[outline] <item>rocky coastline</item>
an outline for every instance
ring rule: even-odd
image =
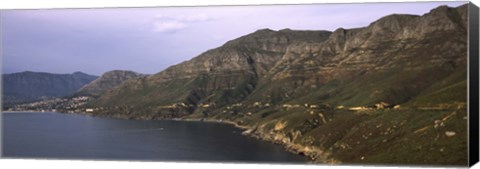
[[[231,125],[239,129],[243,130],[242,135],[253,138],[273,144],[281,145],[288,152],[307,157],[311,163],[341,164],[340,160],[334,159],[329,157],[329,153],[314,146],[307,146],[292,142],[288,139],[286,139],[285,134],[280,132],[268,131],[262,130],[255,126],[244,125],[240,125],[237,123],[232,121],[220,119],[202,118],[157,118],[137,116],[132,116],[120,114],[109,115],[89,113],[90,112],[80,112],[76,114],[100,117],[121,119],[136,120],[163,120],[186,121],[190,121],[210,123],[220,123],[224,124]]]

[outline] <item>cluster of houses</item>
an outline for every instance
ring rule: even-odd
[[[401,105],[393,105],[385,102],[381,102],[370,106],[346,107],[342,105],[335,107],[337,109],[343,109],[353,111],[365,111],[369,110],[392,109],[399,109]],[[286,110],[294,108],[321,109],[326,108],[331,109],[330,105],[326,104],[325,105],[309,104],[284,104],[280,106]],[[166,109],[185,108],[194,107],[194,105],[181,102],[182,103],[175,103],[170,105],[158,106],[162,109]],[[241,107],[245,107],[243,103],[236,103],[226,107],[222,112],[224,113],[231,112],[235,112],[234,110]],[[272,107],[271,103],[254,102],[250,107],[257,108],[265,108]],[[82,100],[84,104],[88,98],[86,97],[79,97],[72,100],[80,102],[77,104],[73,104],[66,108],[72,108],[74,109],[79,106],[82,106],[81,102]],[[211,108],[217,105],[214,103],[200,103],[195,107],[202,108]],[[84,112],[91,113],[99,110],[101,108],[86,108]],[[244,114],[251,116],[252,115],[251,111]]]
[[[362,111],[373,110],[390,109],[400,109],[400,105],[394,105],[384,102],[379,102],[381,103],[377,103],[372,106],[362,106],[352,107],[346,108],[347,109],[353,111]],[[338,109],[344,109],[346,107],[341,105],[336,107]]]
[[[180,103],[175,103],[170,105],[160,106],[160,108],[165,109],[180,108],[192,107],[194,106],[190,104],[186,104],[182,102]]]
[[[293,108],[297,108],[304,107],[304,108],[317,109],[321,107],[319,105],[311,104],[304,104],[303,106],[299,104],[283,104],[282,107],[286,109]]]
[[[80,97],[66,98],[58,98],[47,100],[40,101],[29,103],[16,105],[8,109],[8,111],[42,111],[40,112],[50,111],[54,112],[58,110],[61,111],[75,111],[81,107],[85,105],[90,98],[85,96],[78,96]]]

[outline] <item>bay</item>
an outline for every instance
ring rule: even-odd
[[[158,161],[207,162],[243,162],[266,163],[306,163],[308,158],[285,151],[281,146],[255,139],[241,134],[242,130],[226,124],[216,123],[183,121],[163,120],[153,120],[147,121],[104,118],[73,114],[25,112],[27,113],[3,113],[2,122],[2,155],[6,158],[66,159],[111,160]]]

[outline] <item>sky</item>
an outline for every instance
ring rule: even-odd
[[[411,14],[422,15],[441,5],[456,7],[466,2],[422,2],[420,3],[380,3],[346,4],[290,5],[262,6],[226,6],[204,7],[169,7],[147,8],[116,8],[70,9],[6,10],[2,10],[0,15],[1,27],[1,39],[2,73],[10,73],[28,71],[59,73],[65,74],[79,71],[94,75],[99,75],[111,70],[132,70],[140,73],[151,74],[157,73],[172,65],[188,60],[210,49],[218,47],[228,41],[264,28],[278,30],[287,28],[295,30],[326,30],[333,31],[339,28],[354,28],[367,26],[372,22],[384,16],[391,14]]]

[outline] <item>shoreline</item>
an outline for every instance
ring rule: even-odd
[[[286,142],[282,139],[277,137],[279,133],[268,133],[268,131],[262,131],[257,128],[253,126],[239,125],[232,121],[220,119],[187,118],[189,117],[181,118],[161,118],[147,119],[140,117],[130,117],[118,115],[114,116],[85,113],[87,112],[82,112],[74,114],[79,114],[95,116],[102,117],[123,119],[134,120],[171,120],[178,121],[195,122],[218,123],[226,124],[242,130],[241,134],[245,136],[254,138],[260,141],[264,141],[273,144],[280,145],[287,152],[302,156],[307,158],[306,164],[341,164],[342,162],[336,159],[330,158],[327,156],[331,155],[323,150],[322,150],[312,146],[308,146],[290,142]]]
[[[277,138],[276,134],[272,135],[264,132],[257,129],[257,127],[252,127],[243,125],[239,125],[232,121],[225,120],[205,119],[192,119],[184,118],[186,119],[178,118],[173,119],[168,120],[185,121],[205,122],[210,123],[220,123],[224,124],[231,125],[236,128],[243,130],[241,134],[245,136],[254,138],[260,141],[264,141],[273,144],[280,145],[285,151],[308,158],[307,164],[341,164],[341,161],[331,158],[326,157],[330,155],[324,151],[319,149],[312,146],[307,146],[294,143],[290,142],[284,142],[280,139],[275,139]]]
[[[340,164],[341,162],[335,159],[327,158],[328,154],[324,154],[324,151],[310,146],[301,145],[296,143],[286,142],[281,139],[277,139],[278,133],[273,134],[271,133],[266,133],[266,131],[262,131],[255,127],[243,125],[239,125],[233,121],[225,120],[211,119],[189,118],[181,118],[159,119],[147,119],[139,117],[134,117],[120,116],[118,115],[114,116],[95,114],[84,112],[69,113],[67,112],[49,112],[27,111],[2,111],[2,113],[11,114],[34,113],[49,113],[72,114],[83,115],[95,117],[108,118],[116,119],[135,120],[153,120],[157,121],[164,120],[180,121],[187,122],[195,122],[218,123],[230,125],[242,131],[241,134],[245,136],[254,138],[260,141],[264,141],[273,144],[280,145],[284,150],[297,155],[305,157],[308,159],[305,163],[308,164]]]
[[[30,113],[61,113],[61,112],[45,111],[46,112],[36,111],[3,111],[0,113],[5,114],[15,114]]]
[[[168,119],[166,120],[183,121],[191,121],[200,122],[213,123],[217,123],[233,125],[235,127],[239,129],[241,129],[245,131],[251,129],[249,126],[239,125],[234,122],[225,120],[221,120],[221,121],[213,119],[205,119],[187,118],[184,119],[180,118],[175,118],[173,119]]]

